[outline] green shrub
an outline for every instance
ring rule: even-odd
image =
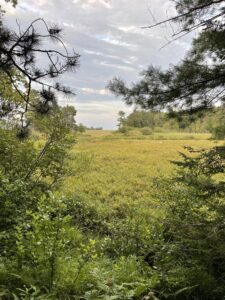
[[[130,128],[126,126],[124,126],[122,127],[117,130],[121,133],[128,133],[130,130]]]
[[[225,125],[223,125],[213,128],[212,132],[213,134],[213,138],[218,140],[222,140],[225,139]]]
[[[224,201],[225,197],[224,180],[223,182],[225,156],[224,155],[224,147],[216,147],[208,150],[195,151],[189,148],[191,155],[182,154],[183,160],[175,163],[179,166],[179,171],[174,178],[166,180],[160,179],[156,186],[156,194],[163,206],[165,211],[165,215],[161,222],[161,234],[158,235],[158,239],[154,259],[158,272],[164,274],[156,288],[162,292],[164,296],[162,299],[198,299],[200,300],[223,299],[225,292],[223,281],[225,274],[225,256],[224,251],[225,245],[224,241],[225,229],[223,225],[221,228],[221,222],[225,216],[225,206]],[[220,176],[215,179],[215,174]]]
[[[141,133],[144,135],[152,135],[153,133],[152,129],[147,127],[146,127],[142,129],[141,128]]]

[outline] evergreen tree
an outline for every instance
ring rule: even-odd
[[[0,25],[0,71],[9,81],[11,85],[17,92],[21,101],[20,110],[16,112],[20,114],[20,137],[26,136],[29,124],[26,117],[27,113],[34,110],[40,114],[44,114],[48,113],[57,101],[55,92],[61,92],[65,94],[72,94],[72,91],[67,87],[63,85],[57,80],[61,75],[78,67],[79,55],[74,51],[70,55],[61,36],[61,29],[57,26],[49,26],[44,19],[39,18],[35,20],[25,29],[20,28],[16,31],[10,30],[2,21]],[[35,103],[31,101],[32,97],[32,90],[34,85],[39,87],[38,96]],[[5,105],[5,100],[1,96],[0,103],[0,107]],[[40,55],[45,63],[45,66],[41,66],[39,59]],[[17,76],[21,76],[23,80],[19,81]],[[12,2],[15,7],[17,2],[13,0]],[[14,105],[7,104],[9,107]],[[9,108],[8,113],[12,110]],[[56,42],[60,47],[56,46]],[[40,32],[40,26],[42,29]]]
[[[182,24],[182,30],[175,33],[173,38],[179,38],[182,34],[186,34],[198,28],[201,29],[199,35],[193,41],[191,50],[181,62],[180,64],[171,67],[167,70],[163,71],[158,67],[151,66],[146,70],[142,72],[142,80],[128,88],[121,79],[116,78],[109,83],[109,89],[118,96],[122,96],[125,102],[129,105],[135,104],[145,109],[156,109],[154,108],[166,109],[173,114],[177,112],[192,115],[197,112],[202,111],[216,104],[224,105],[225,87],[225,48],[224,35],[225,25],[223,19],[225,12],[225,3],[221,0],[216,1],[188,0],[180,0],[176,2],[177,16],[148,27],[151,27],[172,21]]]

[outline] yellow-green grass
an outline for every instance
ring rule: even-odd
[[[123,135],[119,134],[120,138],[114,139],[115,133],[111,131],[89,131],[78,137],[77,143],[72,151],[75,156],[74,160],[71,164],[71,170],[74,170],[75,174],[67,179],[62,190],[67,194],[78,194],[84,196],[97,206],[105,209],[114,210],[123,210],[131,207],[154,209],[156,203],[152,194],[152,183],[154,178],[171,174],[175,167],[170,161],[179,159],[179,152],[185,152],[183,146],[188,146],[199,149],[202,148],[209,148],[216,144],[214,141],[207,139],[210,135],[195,135],[195,139],[184,139],[186,134],[177,133],[165,134],[162,140],[158,139],[154,140],[150,139],[134,139],[134,136],[130,139]],[[175,136],[180,136],[180,139],[168,139],[168,136]],[[80,172],[84,166],[84,173]]]
[[[212,134],[206,133],[201,133],[179,132],[155,132],[151,134],[147,135],[143,134],[140,129],[134,129],[124,133],[119,133],[118,131],[106,130],[89,130],[84,133],[79,137],[83,140],[109,139],[110,140],[118,139],[127,140],[133,139],[138,140],[162,140],[166,139],[179,140],[205,140],[210,139],[211,135]]]

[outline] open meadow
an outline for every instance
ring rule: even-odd
[[[118,210],[125,213],[127,208],[136,207],[139,209],[144,206],[144,210],[154,208],[155,202],[152,192],[152,184],[155,178],[163,176],[169,176],[176,167],[170,162],[174,160],[179,160],[179,152],[187,152],[184,147],[192,147],[196,149],[209,148],[215,145],[215,141],[210,140],[210,134],[168,133],[156,133],[152,136],[144,136],[140,132],[136,131],[126,135],[111,131],[97,131],[91,130],[78,136],[77,141],[72,151],[74,158],[70,166],[72,174],[66,181],[63,187],[63,191],[68,195],[77,194],[85,198],[93,204],[99,206],[107,210]]]

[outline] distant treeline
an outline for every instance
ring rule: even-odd
[[[205,111],[201,116],[197,115],[190,116],[183,116],[179,119],[175,118],[171,118],[167,113],[161,112],[156,112],[142,111],[136,110],[126,117],[120,119],[119,130],[129,130],[129,128],[148,128],[155,132],[160,131],[175,131],[198,132],[204,133],[207,132],[213,132],[215,128],[220,127],[225,125],[224,116],[224,108],[216,108]]]
[[[103,128],[101,127],[92,127],[94,126],[88,127],[86,126],[81,123],[80,122],[77,126],[76,124],[76,130],[81,133],[85,132],[87,130],[103,130]]]

